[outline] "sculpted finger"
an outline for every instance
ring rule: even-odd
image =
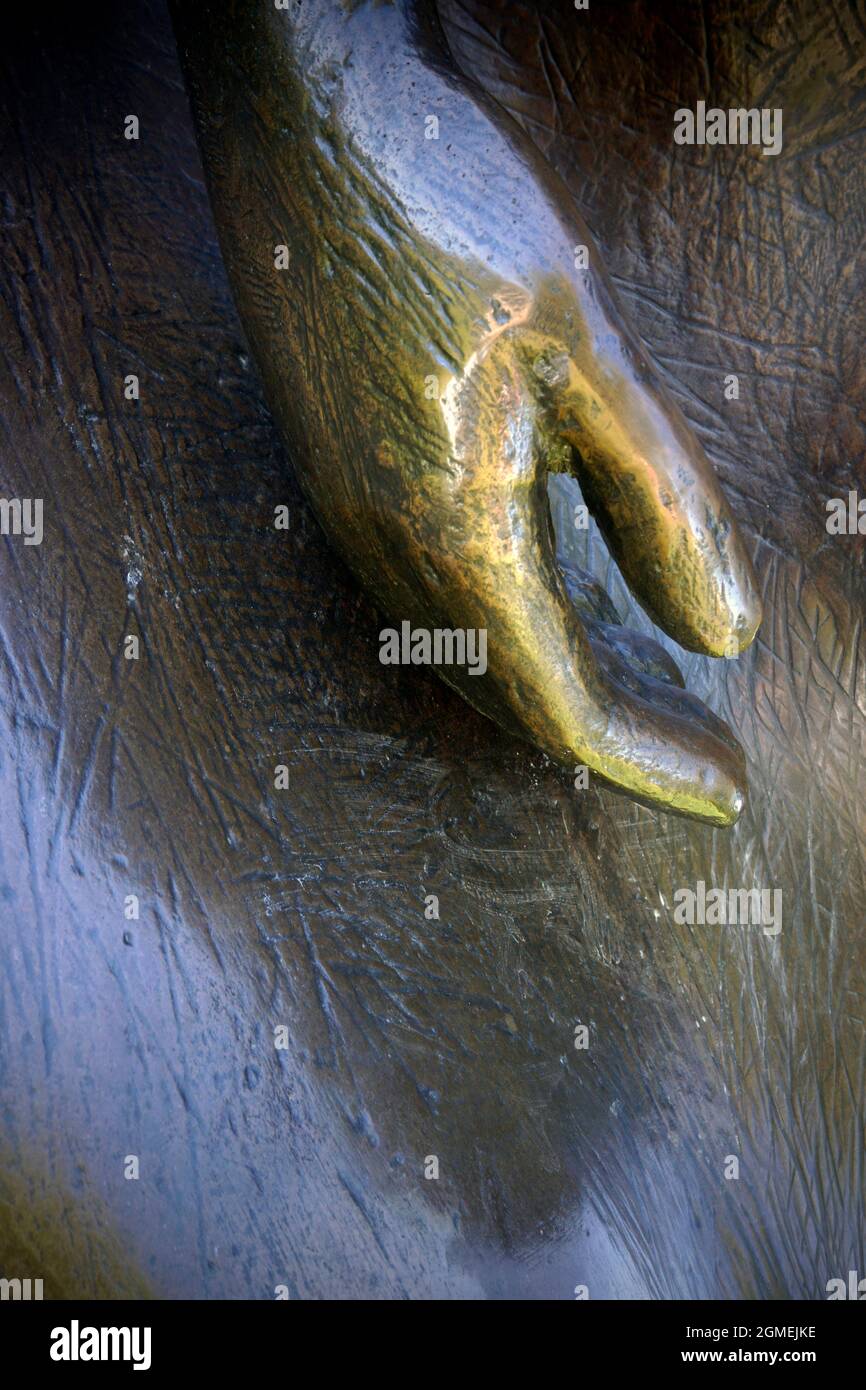
[[[685,648],[721,657],[743,650],[753,639],[762,615],[753,568],[715,474],[698,440],[660,382],[641,345],[623,321],[602,267],[594,255],[578,293],[552,284],[541,298],[524,351],[550,437],[571,444],[573,469],[586,500],[632,590],[655,621]]]
[[[661,645],[651,638],[617,624],[585,620],[584,624],[596,655],[603,660],[608,653],[613,653],[629,667],[655,679],[680,688],[684,687],[684,680],[677,664]]]
[[[657,678],[679,686],[684,686],[682,675],[674,660],[655,640],[624,627],[614,606],[604,588],[589,574],[557,554],[557,563],[567,594],[576,613],[582,620],[594,649],[600,644],[603,650],[612,649],[633,667]]]

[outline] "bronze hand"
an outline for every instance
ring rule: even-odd
[[[451,69],[434,14],[419,6],[306,2],[287,11],[241,0],[219,15],[182,0],[174,7],[222,246],[240,311],[301,481],[328,535],[397,627],[487,630],[487,671],[445,666],[438,672],[477,708],[568,767],[583,764],[635,797],[719,824],[732,824],[745,802],[744,755],[727,727],[684,690],[674,664],[654,644],[594,618],[579,578],[569,584],[555,563],[546,491],[548,472],[573,472],[628,582],[651,616],[685,647],[717,656],[750,644],[761,618],[753,571],[707,459],[624,320],[603,267],[568,193],[506,116]]]

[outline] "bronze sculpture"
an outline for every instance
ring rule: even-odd
[[[21,16],[1,58],[8,111],[2,372],[4,496],[45,497],[45,540],[37,548],[3,537],[0,787],[4,812],[0,881],[4,1143],[0,1155],[0,1263],[70,1298],[126,1292],[271,1299],[278,1283],[299,1297],[559,1297],[737,1298],[825,1298],[832,1278],[863,1268],[862,1083],[864,961],[862,538],[825,531],[826,498],[862,491],[863,137],[853,126],[863,40],[854,7],[812,29],[796,5],[629,6],[525,5],[442,1],[440,11],[454,57],[523,127],[578,200],[632,318],[709,453],[756,558],[766,613],[758,638],[737,662],[679,655],[688,684],[737,728],[750,760],[751,797],[736,827],[724,831],[615,798],[597,779],[585,792],[425,674],[378,667],[376,613],[325,542],[297,489],[230,300],[168,16],[157,5]],[[785,112],[785,149],[777,159],[672,144],[673,109],[708,97],[761,105],[766,87]],[[782,889],[782,933],[678,923],[672,894],[697,883]],[[604,580],[625,623],[641,629],[642,616],[593,533],[572,532],[574,562]],[[741,400],[723,402],[722,373],[740,373]],[[141,140],[123,139],[125,113],[139,114]],[[292,529],[274,532],[274,506],[287,503]],[[274,765],[289,765],[290,788],[274,789]],[[125,660],[125,636],[140,637],[140,660]],[[123,1176],[128,1153],[140,1158],[140,1181]],[[439,1156],[440,1179],[424,1178],[426,1156]],[[127,375],[140,377],[140,401],[125,397]],[[277,1025],[289,1028],[290,1049],[273,1046]]]
[[[705,454],[629,329],[574,201],[514,123],[456,71],[433,5],[346,6],[337,1],[285,7],[235,5],[229,22],[215,24],[199,4],[175,7],[223,252],[273,408],[299,463],[301,480],[329,537],[390,616],[429,630],[486,630],[489,670],[477,681],[458,665],[439,672],[477,708],[567,766],[584,765],[643,800],[723,825],[735,821],[745,801],[745,768],[739,747],[725,724],[683,691],[659,649],[595,624],[588,635],[556,569],[547,504],[546,473],[574,472],[627,581],[656,621],[687,648],[720,657],[749,647],[761,617],[753,570]]]

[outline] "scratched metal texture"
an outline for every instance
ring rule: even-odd
[[[9,34],[0,95],[4,190],[0,311],[1,495],[45,498],[44,544],[4,538],[0,552],[0,1107],[0,1262],[3,1274],[45,1278],[47,1294],[270,1298],[281,1283],[296,1297],[556,1297],[587,1283],[592,1297],[822,1297],[827,1279],[866,1268],[864,1253],[864,811],[863,537],[827,537],[823,502],[864,479],[864,8],[796,5],[454,6],[441,11],[454,54],[523,124],[572,188],[635,322],[712,457],[755,551],[767,612],[756,647],[734,664],[680,656],[689,684],[739,730],[750,760],[751,804],[733,832],[677,821],[595,788],[586,791],[474,714],[427,672],[378,665],[378,616],[322,540],[271,423],[222,269],[167,14],[158,2],[18,20]],[[700,99],[785,108],[784,154],[673,147],[672,110]],[[674,925],[673,892],[696,883],[783,889],[783,932]],[[586,554],[628,621],[648,628],[592,532]],[[740,375],[741,400],[723,402],[722,377]],[[124,400],[123,377],[140,374],[141,402]],[[141,140],[121,138],[126,113],[140,116]],[[271,526],[278,503],[292,510],[287,534]],[[140,895],[140,921],[123,919],[126,894]],[[273,790],[275,764],[290,767],[289,791]],[[590,1026],[590,1050],[573,1049],[576,1023]],[[128,633],[141,638],[139,662],[122,657]],[[726,1155],[740,1157],[740,1180],[724,1181]],[[428,893],[439,896],[440,921],[424,919]],[[439,1157],[439,1181],[423,1179],[426,1156]],[[128,1154],[140,1158],[139,1181],[122,1176]],[[272,1045],[278,1024],[289,1026],[289,1050]]]

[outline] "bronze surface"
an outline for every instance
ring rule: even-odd
[[[296,1298],[570,1298],[580,1283],[596,1298],[825,1299],[828,1279],[866,1268],[863,1167],[866,946],[864,536],[827,536],[825,499],[866,489],[864,227],[863,8],[751,3],[592,5],[580,16],[571,2],[442,4],[443,25],[458,65],[516,119],[562,180],[592,231],[628,313],[713,462],[755,563],[766,615],[754,644],[735,662],[682,652],[655,634],[694,692],[736,727],[749,762],[750,801],[728,830],[640,806],[593,779],[586,791],[524,742],[511,740],[428,672],[380,667],[374,640],[383,620],[323,536],[295,481],[304,459],[284,449],[231,299],[168,15],[157,1],[16,11],[1,54],[3,204],[0,387],[2,496],[45,497],[44,544],[0,540],[0,1107],[0,1267],[72,1298],[147,1291],[159,1297],[272,1299],[279,1282]],[[652,628],[596,533],[573,528],[574,480],[558,475],[550,490],[565,578],[586,623],[612,618],[584,571],[604,583],[623,622],[650,641]],[[782,156],[673,146],[671,111],[707,97],[761,105],[765,94],[786,110]],[[782,933],[676,923],[672,894],[701,880],[725,888],[779,888],[785,897]],[[741,400],[722,401],[724,373],[740,374]],[[140,142],[123,140],[122,117],[140,117]],[[124,660],[126,634],[141,637],[140,661]],[[140,1181],[123,1179],[126,1154],[139,1155]],[[140,921],[123,917],[127,894],[140,896]],[[589,1051],[573,1048],[576,1023],[590,1029]],[[123,379],[136,372],[142,398],[126,400]],[[277,504],[291,511],[288,533],[272,526]],[[274,765],[289,766],[290,788],[274,789]],[[726,1155],[739,1157],[740,1181],[725,1181]],[[277,1024],[289,1027],[290,1049],[273,1048]],[[439,1181],[423,1178],[429,1154],[440,1159]],[[438,895],[439,920],[425,918],[425,895]]]

